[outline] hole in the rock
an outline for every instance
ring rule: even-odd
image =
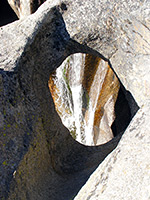
[[[3,26],[14,21],[18,19],[18,18],[15,13],[10,6],[7,1],[8,0],[2,0],[0,6],[0,26]]]
[[[125,130],[129,123],[131,118],[131,114],[127,99],[126,98],[122,88],[121,86],[118,93],[118,95],[115,105],[115,119],[111,126],[114,136],[118,135],[118,134],[123,132]]]
[[[51,74],[49,81],[49,86],[55,105],[57,111],[62,120],[63,124],[68,128],[73,138],[79,142],[86,145],[90,145],[90,146],[103,144],[111,140],[111,139],[124,131],[128,125],[130,121],[132,116],[130,107],[127,99],[125,94],[125,90],[116,76],[110,67],[107,62],[98,57],[92,55],[86,54],[77,53],[72,55],[68,57],[56,71]]]

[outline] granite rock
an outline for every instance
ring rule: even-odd
[[[79,200],[83,199],[87,200],[97,200],[101,199],[119,200],[117,199],[128,200],[132,199],[141,200],[139,199],[145,200],[150,199],[150,159],[149,155],[150,149],[150,138],[149,134],[150,130],[150,116],[149,112],[150,108],[150,101],[147,101],[138,112],[128,127],[123,136],[119,144],[115,150],[103,161],[91,176],[87,182],[83,187],[75,198],[75,200]]]
[[[114,110],[117,97],[120,85],[119,81],[114,73],[110,68],[107,62],[101,61],[101,58],[89,55],[86,55],[84,60],[84,55],[80,54],[82,58],[80,63],[77,61],[78,57],[76,56],[76,61],[72,63],[68,62],[74,55],[67,59],[68,64],[64,61],[62,65],[58,70],[54,72],[49,81],[50,88],[57,111],[61,118],[63,123],[70,131],[75,139],[79,142],[83,144],[90,145],[99,145],[105,143],[109,141],[114,137],[111,127],[113,123],[116,116]],[[44,1],[38,1],[31,0],[25,3],[23,1],[19,1],[9,0],[9,3],[17,14],[19,18],[25,17],[32,13],[34,13],[37,9]],[[64,71],[64,65],[66,70],[66,65],[68,65],[67,73],[70,77],[66,83],[64,83]],[[74,64],[76,67],[76,63],[83,68],[78,67],[75,72],[73,72]],[[76,92],[75,89],[77,85],[82,88],[81,91]],[[63,2],[60,7],[65,10],[67,9],[66,5]],[[61,69],[63,72],[61,79],[55,74],[61,74]],[[76,95],[80,99],[80,103],[74,99]],[[75,82],[73,73],[78,73]],[[54,84],[55,81],[56,83],[58,78],[59,79],[58,84]],[[69,87],[69,93],[68,90],[66,87]],[[72,88],[70,85],[72,81]],[[100,74],[97,77],[96,74]],[[81,72],[79,76],[79,71]],[[82,64],[85,62],[85,65]],[[90,105],[89,107],[86,105]]]
[[[149,70],[148,66],[150,65],[149,52],[150,36],[149,31],[150,23],[149,19],[150,11],[150,1],[148,0],[139,1],[129,0],[122,2],[118,0],[109,1],[107,0],[100,1],[96,0],[91,1],[81,1],[83,2],[75,1],[66,2],[66,6],[68,3],[68,8],[64,16],[64,20],[66,24],[66,27],[71,37],[80,43],[85,44],[101,53],[104,56],[109,59],[112,67],[127,90],[130,91],[140,107],[144,103],[146,99],[149,99],[149,94],[148,89],[150,85]]]
[[[0,148],[0,198],[12,200],[15,199],[36,199],[41,200],[45,199],[62,200],[72,198],[77,192],[87,179],[90,173],[96,168],[99,163],[103,162],[97,170],[100,175],[93,175],[96,179],[93,184],[98,190],[93,188],[90,194],[84,194],[90,199],[94,198],[102,192],[103,197],[109,199],[117,199],[119,194],[124,198],[125,193],[123,193],[122,188],[126,191],[127,198],[131,199],[139,195],[140,199],[149,199],[149,159],[148,155],[149,149],[149,102],[146,103],[149,98],[149,90],[150,78],[149,80],[150,51],[149,47],[150,41],[150,23],[149,19],[150,13],[150,4],[149,0],[137,1],[132,0],[122,1],[106,1],[88,0],[54,1],[48,0],[32,15],[8,25],[0,28],[0,105],[0,127],[1,131]],[[87,147],[80,144],[73,140],[68,131],[62,124],[60,118],[56,112],[48,86],[49,75],[70,55],[76,53],[83,53],[90,54],[102,58],[109,63],[124,86],[133,96],[139,107],[141,108],[129,126],[116,150],[105,160],[104,159],[116,146],[119,140],[120,135],[116,137],[107,144],[96,147]],[[134,107],[133,101],[126,95],[134,115],[138,107]],[[82,191],[79,195],[83,195]],[[95,194],[92,193],[95,189]]]
[[[149,73],[149,68],[147,67],[150,63],[149,62],[149,44],[150,39],[149,28],[150,24],[149,19],[150,12],[149,8],[150,3],[149,0],[144,0],[140,1],[128,0],[123,2],[113,0],[111,2],[107,0],[99,1],[101,0],[84,1],[80,2],[79,0],[73,1],[63,1],[59,0],[58,4],[61,4],[60,8],[61,6],[64,21],[68,32],[71,38],[76,40],[79,44],[85,44],[101,53],[103,56],[111,62],[112,67],[127,90],[131,92],[133,96],[136,100],[139,106],[143,104],[145,100],[149,98],[149,88],[150,84],[148,75]],[[57,2],[48,1],[45,5],[51,4],[57,5]]]
[[[76,142],[71,136],[68,130],[63,126],[54,106],[52,98],[49,91],[48,84],[49,76],[65,59],[69,55],[77,52],[95,55],[102,57],[99,53],[94,50],[71,39],[66,29],[62,14],[65,11],[59,1],[52,2],[48,1],[34,14],[25,18],[8,25],[0,28],[0,37],[1,41],[0,50],[0,130],[1,133],[0,138],[0,198],[3,199],[54,199],[70,199],[80,188],[85,182],[90,174],[96,167],[114,148],[118,144],[119,137],[114,138],[110,143],[97,147],[93,147],[84,146]]]

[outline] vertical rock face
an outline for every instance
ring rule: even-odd
[[[110,140],[114,137],[111,128],[111,126],[115,118],[114,107],[117,97],[120,84],[117,78],[107,63],[100,58],[91,55],[81,54],[74,54],[66,59],[63,63],[51,76],[49,82],[50,91],[51,91],[56,108],[64,124],[70,131],[72,135],[75,139],[81,143],[88,145],[96,145],[108,142]]]

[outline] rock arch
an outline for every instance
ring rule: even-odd
[[[119,74],[120,79],[124,85],[132,94],[140,107],[148,97],[145,86],[141,78],[148,70],[144,65],[149,63],[147,42],[148,38],[147,34],[143,35],[142,42],[145,48],[141,49],[137,41],[139,41],[139,35],[136,28],[140,26],[140,32],[149,31],[147,23],[148,15],[145,9],[147,7],[146,3],[127,2],[115,4],[115,2],[111,3],[109,12],[107,9],[109,2],[97,2],[97,6],[93,6],[96,2],[90,1],[65,1],[65,11],[61,7],[59,1],[52,2],[48,0],[35,14],[0,29],[0,37],[3,45],[0,48],[1,58],[0,56],[1,70],[0,78],[1,86],[1,97],[0,116],[2,137],[1,142],[1,186],[0,197],[8,199],[39,199],[54,197],[52,199],[69,199],[71,194],[75,194],[81,185],[84,183],[88,176],[96,167],[117,145],[119,137],[104,145],[92,148],[81,145],[73,140],[66,129],[62,124],[56,112],[49,92],[47,83],[51,72],[60,65],[67,56],[76,52],[89,53],[96,55],[110,61],[114,70]],[[75,191],[70,188],[70,192],[66,193],[68,185],[74,184]],[[140,75],[136,73],[135,67],[140,70],[141,67],[145,68]],[[82,177],[81,182],[75,181],[75,177]],[[137,109],[137,105],[134,107],[130,100],[134,113]],[[141,83],[142,86],[136,90],[136,86]],[[66,186],[59,190],[66,180]],[[129,15],[122,15],[126,10]],[[140,15],[140,22],[135,18]],[[146,78],[146,86],[150,83]],[[62,196],[63,191],[68,196]],[[56,185],[61,187],[55,190]],[[51,187],[46,187],[49,183]]]

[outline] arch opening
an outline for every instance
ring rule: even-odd
[[[119,134],[124,132],[130,121],[132,116],[129,104],[125,94],[125,90],[115,74],[107,62],[98,57],[88,54],[77,53],[70,56],[65,60],[59,68],[50,75],[49,84],[50,91],[52,95],[54,102],[56,110],[61,118],[62,122],[69,130],[73,138],[79,142],[85,145],[94,146],[106,143]]]

